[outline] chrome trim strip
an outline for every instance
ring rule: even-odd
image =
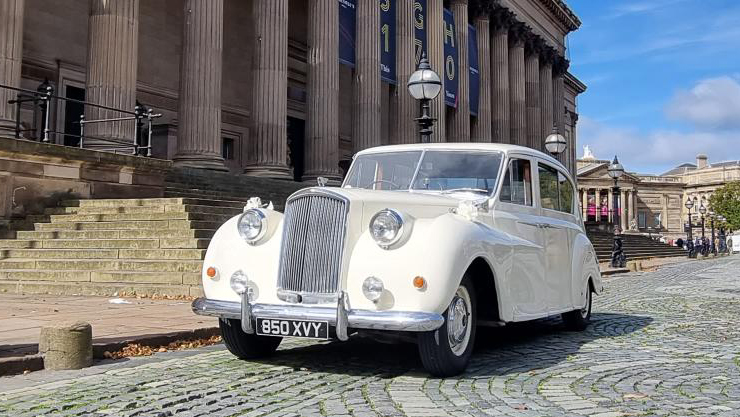
[[[434,313],[389,311],[345,310],[347,317],[347,328],[419,332],[435,330],[442,326],[444,320],[441,314]],[[334,327],[337,323],[337,309],[332,307],[313,307],[285,305],[251,304],[251,317],[278,318],[300,320],[310,320],[327,321]],[[194,313],[201,315],[235,319],[241,319],[241,306],[239,302],[235,302],[198,298],[192,304],[192,309]]]

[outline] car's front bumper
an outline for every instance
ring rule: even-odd
[[[347,310],[343,308],[344,302],[338,302],[337,308],[299,305],[285,305],[255,304],[216,300],[204,298],[198,298],[192,304],[192,310],[197,314],[224,318],[239,319],[250,323],[242,323],[242,328],[248,333],[253,333],[252,322],[255,317],[278,319],[326,321],[337,329],[337,334],[340,339],[346,339],[347,328],[381,330],[419,332],[435,330],[443,325],[444,320],[442,315],[436,313],[416,312],[355,310]],[[243,310],[242,306],[248,307]]]

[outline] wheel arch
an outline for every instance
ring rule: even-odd
[[[496,275],[492,266],[488,260],[482,256],[478,256],[473,259],[464,273],[469,275],[475,289],[478,314],[478,318],[489,321],[501,321],[501,306],[499,286],[496,280]],[[493,303],[484,303],[479,301],[479,299],[489,300],[493,300]]]

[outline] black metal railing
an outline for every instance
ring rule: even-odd
[[[0,89],[17,92],[16,98],[7,102],[15,106],[15,138],[20,139],[26,139],[40,141],[45,143],[54,142],[57,137],[74,138],[78,140],[77,147],[111,152],[128,151],[135,155],[142,155],[151,156],[152,150],[152,142],[153,120],[162,117],[162,113],[155,113],[153,109],[137,103],[133,111],[111,107],[76,99],[55,95],[54,89],[47,79],[34,91],[0,84]],[[71,122],[79,127],[79,133],[63,130],[53,129],[51,123],[51,113],[60,103],[73,103],[82,106],[82,113],[78,120]],[[128,122],[133,123],[133,138],[107,137],[89,133],[87,126],[105,124],[118,124]],[[85,118],[85,111],[90,108],[115,113],[118,117],[106,117],[89,120]],[[24,126],[22,119],[22,109],[31,106],[33,113],[33,123],[28,127]]]

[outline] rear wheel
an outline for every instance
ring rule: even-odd
[[[432,375],[440,377],[448,377],[458,375],[465,370],[472,354],[476,331],[476,295],[471,281],[466,274],[456,292],[448,308],[443,315],[445,322],[439,329],[433,331],[420,333],[418,337],[418,343],[421,359],[425,369]]]
[[[592,292],[589,282],[586,285],[586,302],[583,308],[565,313],[562,314],[562,318],[568,330],[579,331],[584,330],[590,322],[592,303]]]
[[[283,338],[278,337],[260,336],[253,334],[247,334],[241,328],[241,321],[233,319],[219,319],[219,325],[224,343],[228,350],[240,359],[254,359],[264,357],[274,353]]]

